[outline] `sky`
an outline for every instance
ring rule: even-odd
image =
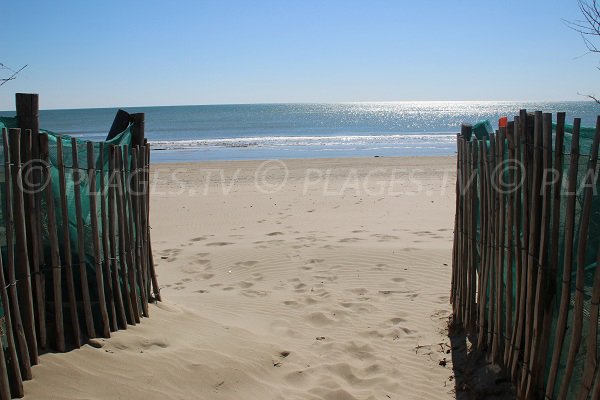
[[[198,104],[450,100],[582,100],[580,93],[600,95],[600,55],[588,54],[580,36],[562,21],[581,19],[576,0],[424,0],[407,2],[402,0],[228,0],[62,1],[4,0],[0,36],[0,62],[14,69],[26,64],[27,68],[14,80],[0,87],[0,110],[14,110],[14,92],[39,93],[41,109]],[[0,78],[10,73],[0,70]]]

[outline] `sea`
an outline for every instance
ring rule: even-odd
[[[187,161],[309,158],[415,156],[448,156],[456,153],[456,135],[462,123],[474,123],[488,119],[495,128],[500,117],[518,115],[519,110],[553,112],[567,112],[567,123],[575,117],[581,118],[583,126],[595,126],[600,106],[592,101],[541,102],[475,101],[420,101],[415,102],[371,102],[320,104],[253,104],[123,107],[126,112],[145,112],[145,131],[152,148],[152,162],[180,162]],[[104,140],[118,108],[40,110],[40,127],[51,131],[94,141]],[[13,116],[15,111],[3,111],[0,116]]]

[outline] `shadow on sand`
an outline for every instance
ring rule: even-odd
[[[451,318],[448,327],[448,336],[450,340],[452,351],[452,361],[455,383],[456,400],[484,399],[489,400],[507,400],[516,398],[513,387],[500,367],[491,363],[486,357],[485,353],[477,349],[476,337],[469,336],[461,325],[453,323]]]

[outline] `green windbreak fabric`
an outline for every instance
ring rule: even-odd
[[[472,128],[472,132],[475,136],[477,139],[482,140],[481,139],[489,137],[490,134],[494,132],[494,131],[491,124],[488,119],[487,120],[476,123]]]
[[[0,131],[3,127],[8,129],[13,128],[18,128],[18,118],[16,117],[0,117]]]
[[[60,207],[60,194],[57,143],[61,140],[63,149],[63,160],[66,182],[66,189],[69,219],[69,234],[71,241],[71,246],[73,250],[77,249],[77,218],[74,194],[75,187],[74,170],[74,149],[72,145],[72,137],[65,135],[59,135],[53,132],[40,130],[48,134],[49,160],[52,182],[52,187],[55,206],[57,210],[57,216],[63,216]],[[89,185],[87,153],[87,142],[76,138],[75,142],[76,146],[75,150],[78,162],[79,182],[81,197],[81,208],[84,226],[84,234],[86,246],[86,254],[89,258],[93,256],[90,211]],[[105,182],[109,179],[109,145],[131,146],[131,126],[109,141],[93,143],[94,151],[94,161],[96,173],[96,192],[100,192],[101,173]],[[99,213],[101,208],[100,201],[101,196],[99,194],[96,198],[96,209]],[[62,224],[58,224],[60,241],[62,237]],[[73,258],[74,263],[78,263],[78,257],[74,253]],[[103,158],[100,159],[100,147],[103,147]],[[102,231],[101,223],[99,227],[100,235]],[[102,220],[99,214],[98,221]],[[93,266],[90,261],[88,265]]]
[[[103,179],[107,188],[109,183],[109,149],[111,145],[120,146],[125,157],[131,162],[132,125],[111,140],[103,142],[93,142],[93,156],[97,196],[89,196],[88,160],[87,141],[77,137],[72,143],[73,138],[42,129],[40,131],[48,134],[49,153],[48,158],[48,167],[51,177],[54,208],[56,217],[61,261],[64,265],[65,256],[64,252],[62,215],[57,148],[59,141],[63,148],[63,160],[66,184],[66,196],[71,254],[73,266],[79,265],[77,218],[75,202],[75,171],[79,171],[79,179],[85,250],[85,262],[89,283],[95,279],[95,267],[91,225],[90,202],[95,198],[100,239],[102,240],[101,190],[100,183]],[[50,259],[50,250],[47,201],[42,194],[38,217],[41,223],[44,264],[40,266],[41,272],[46,275],[47,292],[51,292],[52,288],[47,285],[52,285]],[[0,211],[0,248],[2,248],[3,264],[7,278],[7,253],[6,222],[5,218],[6,202],[5,160],[3,143],[0,143],[0,194],[1,198]],[[6,329],[4,315],[4,307],[0,298],[0,330],[2,342],[6,349]],[[18,126],[18,118],[0,117],[0,128],[14,128]],[[98,296],[95,292],[96,284],[88,284],[92,301]],[[130,175],[130,164],[124,166],[125,181]],[[72,268],[76,282],[79,282],[79,268]],[[78,160],[78,169],[75,168],[74,159],[75,154]],[[105,261],[101,250],[101,262]],[[81,290],[77,284],[76,291]],[[104,153],[100,156],[100,148]],[[126,213],[133,210],[125,209]]]
[[[596,180],[593,189],[594,193],[584,256],[585,279],[584,292],[584,325],[582,331],[582,340],[576,359],[575,367],[569,386],[567,399],[575,398],[581,386],[587,351],[587,334],[590,322],[591,295],[595,273],[598,266],[596,260],[600,242],[600,180]],[[588,166],[595,129],[587,127],[580,127],[579,156],[577,164],[577,187],[575,206],[575,220],[572,263],[569,292],[569,312],[567,322],[567,331],[561,351],[559,368],[553,398],[556,398],[565,372],[566,362],[572,335],[572,325],[576,292],[577,257],[584,198]],[[554,260],[547,256],[548,263],[554,263],[557,273],[552,282],[556,294],[552,306],[552,330],[548,332],[550,343],[546,361],[545,381],[547,381],[550,365],[555,349],[556,327],[559,315],[560,299],[563,288],[563,270],[565,253],[567,204],[569,196],[567,192],[567,182],[572,156],[571,151],[573,126],[565,125],[563,160],[561,167],[563,179],[559,189],[560,204],[558,225],[549,227],[548,237],[552,237],[552,230],[558,229],[558,243],[548,243],[546,250],[549,257],[551,248],[558,247],[558,258]],[[509,266],[505,258],[505,271],[510,267],[512,271],[512,316],[516,313],[517,266],[515,259]],[[487,309],[494,300],[490,300],[492,288],[488,285],[485,295]],[[489,141],[486,136],[474,135],[471,140],[485,139],[484,150],[489,151]],[[553,149],[552,160],[554,160],[556,150],[555,146],[556,124],[553,124],[552,149]],[[482,237],[480,215],[477,213],[477,238]],[[513,238],[522,237],[522,229],[513,230]],[[507,287],[507,273],[502,278],[502,291]],[[475,169],[478,179],[481,183],[481,172],[478,165]],[[505,160],[508,160],[508,142],[505,142]],[[504,196],[505,205],[508,210],[509,196]],[[508,179],[508,169],[502,172],[504,179]],[[523,204],[521,222],[527,209]],[[504,314],[506,311],[506,300],[502,306]],[[550,212],[552,213],[555,207],[553,201]],[[596,350],[600,352],[600,339]],[[476,268],[480,271],[481,264],[476,264]],[[515,199],[522,204],[523,199]],[[486,125],[487,120],[480,123]],[[479,263],[480,256],[475,261]],[[507,168],[509,163],[505,162]]]

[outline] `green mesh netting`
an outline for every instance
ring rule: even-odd
[[[596,129],[581,127],[580,131],[577,188],[575,206],[575,224],[573,240],[573,252],[569,293],[569,312],[567,322],[567,329],[560,355],[560,361],[553,398],[556,398],[564,375],[572,332],[572,324],[576,291],[577,251],[584,198],[584,190],[592,144]],[[574,371],[569,384],[568,398],[575,398],[582,384],[582,378],[586,360],[587,346],[586,339],[590,321],[591,292],[597,265],[596,260],[600,237],[600,180],[596,180],[593,188],[594,192],[585,256],[584,323],[582,331],[582,340],[576,359]],[[550,243],[546,246],[548,253],[553,246],[558,246],[558,257],[554,260],[548,258],[548,263],[555,263],[557,275],[554,279],[555,295],[552,307],[552,330],[546,333],[550,339],[549,351],[546,358],[546,369],[544,379],[547,382],[551,361],[555,351],[554,345],[562,291],[563,273],[563,265],[565,250],[565,234],[567,199],[567,182],[571,160],[572,126],[565,125],[562,170],[563,178],[560,187],[560,223],[556,227],[549,225],[549,238],[553,229],[558,229],[558,243]],[[488,152],[490,148],[487,132],[492,134],[490,121],[484,121],[472,126],[479,128],[469,140],[485,140],[485,148]],[[517,270],[515,259],[510,266],[512,273],[512,316],[516,311],[516,292]],[[488,285],[485,295],[486,303],[486,320],[488,315],[489,307],[493,306],[495,287]],[[479,210],[475,210],[477,225],[476,237],[479,243],[481,236],[481,224]],[[554,163],[556,124],[553,124],[552,147],[552,161]],[[505,259],[502,287],[503,293],[507,285],[507,267]],[[478,164],[476,168],[478,187],[481,188],[481,172]],[[505,145],[504,160],[509,159],[507,140]],[[522,222],[528,209],[523,205],[521,217]],[[522,237],[522,232],[513,232],[513,238]],[[503,313],[506,313],[507,305],[505,299],[502,305]],[[481,257],[478,245],[476,263],[480,261]],[[508,206],[509,196],[504,196],[505,206]],[[502,173],[506,179],[509,175],[506,168]],[[523,198],[515,200],[523,202]],[[484,321],[489,325],[492,321]],[[554,201],[551,208],[555,208]],[[476,270],[480,270],[479,263]],[[555,195],[551,190],[551,196]],[[515,323],[513,318],[513,329]]]
[[[75,266],[79,264],[77,217],[75,202],[75,174],[72,137],[41,129],[40,131],[47,133],[49,150],[48,158],[52,183],[52,189],[57,225],[61,264],[65,259],[63,237],[62,211],[60,193],[57,145],[61,141],[63,149],[63,162],[65,174],[68,217],[68,224],[72,263]],[[97,297],[95,279],[95,270],[90,211],[87,141],[75,139],[77,153],[81,201],[81,208],[83,219],[85,251],[85,261],[87,268],[88,285],[92,304]],[[105,185],[104,197],[109,183],[109,145],[119,145],[131,164],[131,155],[130,151],[132,135],[131,126],[109,141],[93,143],[96,180],[96,192],[101,192],[100,181],[104,179]],[[0,142],[0,195],[2,199],[0,209],[0,248],[5,249],[7,245],[5,226],[6,192],[4,146]],[[50,258],[47,206],[45,196],[41,196],[41,205],[38,217],[41,222],[43,249],[42,256],[48,266]],[[95,196],[101,249],[103,245],[102,232],[103,228],[101,212],[101,195]],[[0,330],[4,347],[7,348],[4,309],[0,298]],[[18,118],[0,117],[0,128],[18,128]],[[125,181],[129,179],[131,172],[130,164],[124,166]],[[49,275],[46,280],[46,292],[51,293],[52,280]],[[72,269],[76,283],[80,281],[79,269],[75,267]],[[6,278],[7,272],[6,251],[2,251]],[[75,284],[78,299],[80,297],[80,286]],[[99,319],[99,310],[93,309],[94,316]],[[105,263],[104,254],[100,251],[101,262]],[[127,208],[124,210],[127,215],[134,211]],[[40,270],[49,269],[42,264]],[[67,298],[67,293],[63,292],[63,299]],[[66,285],[63,281],[62,287],[65,291]],[[103,151],[102,159],[100,156],[101,147]],[[121,281],[122,286],[129,283]]]
[[[482,140],[481,139],[489,137],[490,134],[494,132],[491,123],[487,120],[476,123],[472,128],[472,132],[475,136],[477,139]]]

